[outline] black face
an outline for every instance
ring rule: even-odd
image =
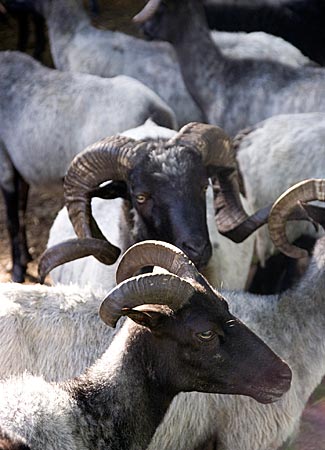
[[[203,268],[209,261],[212,251],[208,233],[206,215],[206,192],[208,184],[208,179],[206,171],[197,152],[189,150],[178,151],[174,149],[164,149],[163,153],[148,156],[139,163],[132,172],[130,179],[131,183],[130,192],[132,203],[138,214],[140,223],[138,231],[138,240],[151,239],[156,239],[165,241],[175,245],[184,251],[199,269]]]
[[[172,368],[170,375],[173,384],[183,391],[196,391],[229,394],[238,394],[250,396],[262,403],[269,403],[275,401],[290,388],[291,372],[288,366],[277,356],[271,351],[269,347],[237,319],[229,313],[226,303],[219,302],[198,296],[191,301],[190,307],[184,308],[176,314],[177,320],[173,317],[165,318],[164,326],[153,330],[159,345],[169,346],[169,351],[160,352],[164,355],[169,355],[170,360],[162,365]],[[159,330],[163,330],[164,339],[159,339]],[[170,339],[165,337],[168,332]],[[166,327],[166,320],[170,321]]]

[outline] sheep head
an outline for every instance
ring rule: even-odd
[[[148,337],[156,348],[160,358],[168,358],[168,363],[159,365],[163,369],[168,366],[169,373],[163,375],[172,379],[172,384],[182,386],[181,390],[249,395],[261,403],[273,402],[289,389],[291,380],[291,372],[287,365],[277,356],[253,333],[235,317],[230,313],[225,299],[213,289],[183,252],[172,245],[157,241],[144,241],[129,248],[122,258],[117,273],[117,280],[122,282],[108,294],[100,308],[100,316],[105,323],[114,327],[121,316],[127,316],[139,325],[145,334],[149,329]],[[171,272],[162,274],[148,274],[126,278],[147,265],[158,265]]]
[[[166,40],[174,44],[179,40],[188,38],[186,31],[188,26],[200,26],[203,22],[208,30],[208,27],[203,6],[199,0],[163,0],[149,0],[145,6],[133,19],[136,24],[140,25],[145,35],[150,39]]]
[[[131,206],[137,213],[139,225],[134,241],[156,238],[174,244],[183,249],[200,269],[207,264],[211,256],[212,251],[207,228],[205,192],[211,177],[214,189],[216,209],[216,221],[219,231],[235,240],[239,234],[241,241],[267,220],[269,209],[264,210],[251,218],[246,215],[240,203],[237,165],[231,140],[218,126],[199,123],[190,123],[185,126],[169,141],[138,141],[120,136],[107,138],[90,146],[73,160],[65,178],[65,199],[70,218],[79,239],[78,251],[74,251],[74,241],[67,242],[46,251],[40,263],[41,278],[59,264],[82,257],[82,248],[84,244],[84,256],[91,254],[104,264],[113,264],[119,255],[119,249],[111,245],[103,235],[91,213],[91,199],[94,195],[98,196],[102,188],[97,187],[106,181],[114,180],[112,184],[105,188],[104,198],[120,196],[129,201]],[[98,239],[104,242],[102,249],[96,245],[88,247],[89,239]]]

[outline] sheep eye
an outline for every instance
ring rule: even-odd
[[[216,335],[216,333],[215,332],[211,330],[208,330],[203,332],[197,333],[198,338],[202,341],[209,341],[213,339]]]
[[[208,185],[205,185],[203,188],[203,192],[206,193],[208,189]]]
[[[139,204],[143,204],[147,199],[147,196],[144,194],[140,194],[136,195],[136,200]]]

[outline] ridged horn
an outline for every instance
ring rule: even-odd
[[[317,200],[321,201],[325,201],[325,179],[308,179],[296,184],[283,193],[276,201],[273,206],[269,218],[268,225],[271,239],[276,247],[283,253],[292,258],[299,258],[308,256],[308,252],[289,243],[285,232],[286,222],[291,212],[297,205],[297,203],[306,202]]]
[[[79,238],[89,238],[93,237],[107,241],[98,226],[91,213],[90,192],[96,188],[102,183],[108,180],[113,180],[122,181],[126,180],[128,173],[131,168],[138,149],[144,144],[134,141],[133,139],[119,136],[114,136],[102,140],[88,147],[74,158],[67,172],[64,183],[64,191],[65,203],[73,226],[76,233]],[[111,250],[116,252],[116,247]]]
[[[159,266],[180,277],[185,278],[189,278],[201,282],[203,277],[198,271],[190,259],[177,247],[171,244],[162,241],[148,240],[133,245],[123,254],[116,272],[116,281],[119,283],[133,276],[141,269],[148,266]]]
[[[102,263],[108,265],[113,264],[117,259],[120,253],[120,249],[107,242],[100,239],[90,238],[85,238],[81,239],[77,238],[68,240],[48,248],[41,256],[38,268],[39,280],[41,284],[43,283],[47,274],[56,267],[62,264],[81,258],[89,256],[93,256]]]
[[[202,154],[202,161],[207,166],[209,174],[212,179],[213,185],[215,216],[217,227],[220,233],[228,237],[236,242],[241,242],[259,227],[267,222],[268,217],[271,207],[271,205],[264,208],[249,217],[243,209],[239,194],[239,177],[236,156],[232,141],[220,127],[212,125],[193,122],[186,125],[180,130],[178,134],[169,141],[170,144],[188,145],[193,146]]]
[[[188,281],[172,274],[143,274],[129,279],[121,283],[110,292],[103,301],[100,307],[99,312],[100,318],[108,325],[114,328],[118,320],[123,314],[123,308],[133,308],[145,304],[158,304],[167,305],[175,311],[182,307],[192,297],[196,290]]]
[[[132,20],[136,23],[140,24],[151,18],[155,13],[161,2],[161,0],[149,0],[148,2],[140,12],[134,16]]]

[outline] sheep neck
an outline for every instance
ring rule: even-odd
[[[60,69],[66,68],[61,62],[66,52],[66,48],[73,39],[75,35],[79,32],[81,28],[92,28],[90,21],[79,0],[57,0],[52,3],[50,8],[46,14],[46,18],[49,34],[51,49],[56,67]]]
[[[76,424],[76,431],[87,448],[130,450],[146,449],[156,429],[162,420],[175,394],[170,387],[161,382],[155,366],[154,355],[158,354],[158,349],[153,351],[152,346],[148,341],[148,332],[137,332],[128,334],[128,328],[127,323],[122,329],[102,358],[83,375],[65,384],[64,388],[70,392],[75,403],[74,412],[74,420]]]
[[[176,51],[184,81],[193,98],[208,117],[211,104],[215,99],[220,89],[218,79],[223,79],[225,67],[227,64],[227,60],[222,54],[219,49],[212,40],[210,33],[205,23],[196,18],[196,20],[183,20],[182,24],[179,28],[180,32],[172,39],[172,43]]]

